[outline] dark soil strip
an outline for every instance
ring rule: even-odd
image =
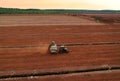
[[[4,79],[13,78],[21,78],[30,77],[43,76],[57,75],[71,74],[75,73],[73,74],[78,73],[83,73],[96,72],[104,71],[108,71],[111,70],[109,71],[116,70],[120,70],[120,66],[116,67],[107,67],[92,69],[80,70],[66,71],[50,72],[40,73],[23,74],[16,75],[18,74],[14,75],[12,75],[0,76],[0,79]]]
[[[79,43],[73,44],[75,43],[71,44],[73,43],[67,44],[63,44],[66,46],[76,46],[89,45],[109,45],[116,44],[120,44],[120,42],[97,42],[95,43]]]
[[[120,44],[120,42],[98,42],[94,43],[75,43],[61,44],[56,45],[59,46],[64,45],[67,46],[80,46],[93,45],[116,45]],[[38,45],[34,46],[0,46],[0,48],[27,48],[38,47],[42,47],[43,45],[42,44],[40,45],[36,46]]]
[[[0,35],[0,38],[5,38],[18,37],[27,37],[40,36],[48,37],[49,36],[72,36],[70,35],[74,36],[72,35],[78,35],[76,36],[81,35],[85,34],[84,35],[88,34],[93,35],[99,35],[97,34],[103,35],[107,35],[116,34],[120,34],[120,32],[98,32],[92,33],[88,32],[90,33],[68,33],[54,34],[23,34],[19,35],[21,34],[17,35]]]

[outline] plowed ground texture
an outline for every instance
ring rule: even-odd
[[[87,81],[119,81],[120,79],[120,29],[120,25],[53,25],[46,25],[42,26],[0,26],[0,81],[69,81],[82,81],[80,80]],[[49,44],[51,41],[55,41],[58,45],[66,44],[69,51],[69,53],[65,54],[50,54],[48,50]]]
[[[109,24],[113,23],[111,24],[115,23],[113,24],[120,24],[120,13],[85,13],[83,14],[82,15],[90,17],[100,17],[101,19],[101,21],[108,22],[109,22]]]
[[[97,23],[94,21],[89,20],[81,17],[68,16],[64,15],[11,15],[13,16],[9,15],[0,15],[0,26],[29,26],[27,25],[31,26],[35,26],[38,25],[36,26],[43,25],[104,25],[101,23]]]

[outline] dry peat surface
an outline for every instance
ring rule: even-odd
[[[120,25],[118,24],[109,24],[97,22],[93,19],[81,16],[77,16],[57,15],[0,15],[0,81],[120,81]],[[48,48],[51,41],[55,41],[57,43],[58,47],[63,44],[68,48],[69,52],[70,53],[64,54],[51,54],[48,52]]]

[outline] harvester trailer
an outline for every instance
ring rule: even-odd
[[[58,52],[57,43],[56,45],[55,41],[52,41],[50,45],[49,46],[49,50],[51,54],[57,54]]]

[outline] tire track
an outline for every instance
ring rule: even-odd
[[[101,42],[87,43],[72,43],[60,44],[56,45],[59,46],[64,45],[67,46],[82,46],[95,45],[114,45],[118,44],[116,45],[120,44],[120,41],[116,42]],[[0,48],[26,48],[39,47],[43,46],[43,44],[39,45],[33,46],[26,46],[28,45],[24,46],[0,46]]]
[[[110,66],[100,67],[87,69],[79,70],[80,69],[74,70],[69,70],[57,71],[53,71],[49,72],[51,71],[45,72],[38,72],[34,73],[30,72],[32,73],[20,74],[7,75],[3,75],[3,77],[1,74],[0,79],[1,80],[8,79],[12,78],[10,79],[19,78],[27,78],[40,76],[38,77],[43,76],[59,75],[72,74],[81,73],[88,73],[92,72],[92,73],[104,71],[120,71],[120,66],[119,65],[117,66]]]

